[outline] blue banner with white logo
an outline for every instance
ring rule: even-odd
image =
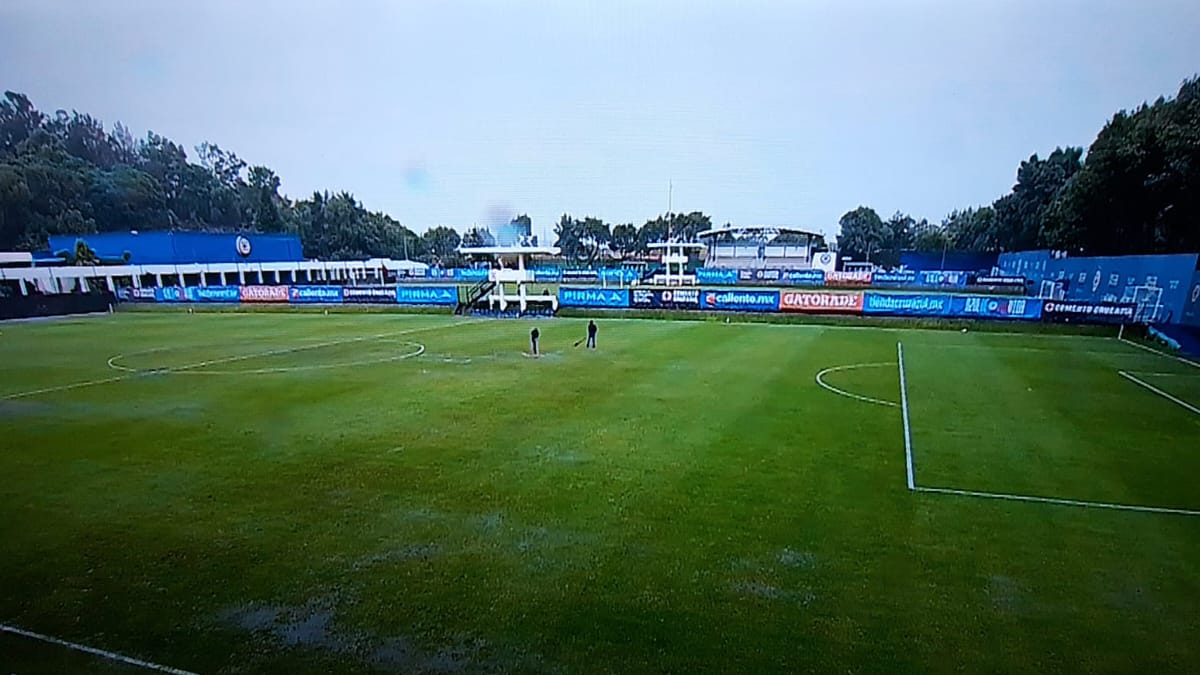
[[[808,270],[783,270],[780,275],[779,280],[783,283],[790,285],[815,286],[819,286],[824,285],[825,279],[824,271],[817,269],[812,269]]]
[[[627,308],[630,304],[630,297],[628,289],[573,288],[563,287],[559,289],[559,303],[565,307],[618,308]]]
[[[966,285],[968,276],[966,272],[958,271],[922,271],[920,274],[920,284],[924,286],[941,286],[962,287]]]
[[[200,287],[187,287],[184,294],[188,302],[205,303],[238,303],[240,299],[239,286],[202,286]]]
[[[602,269],[598,271],[598,278],[602,281],[610,283],[630,283],[638,278],[638,272],[632,269],[621,268],[617,269]]]
[[[738,281],[738,274],[737,270],[727,269],[705,268],[697,268],[696,273],[697,281],[702,284],[723,285],[735,285]]]
[[[779,310],[780,295],[778,291],[740,290],[721,290],[707,289],[701,291],[700,305],[702,309],[710,310],[739,311],[774,312]]]
[[[456,305],[458,300],[457,288],[444,286],[400,286],[395,289],[395,302],[402,304],[443,305]]]
[[[289,302],[299,304],[310,303],[339,304],[343,302],[343,289],[339,286],[290,286],[289,291]]]
[[[1006,319],[1037,319],[1041,317],[1043,305],[1041,300],[1022,298],[1003,298],[983,296],[952,296],[950,311],[949,315],[957,317]]]
[[[868,292],[864,294],[863,314],[906,316],[949,316],[952,311],[952,295],[924,295]]]
[[[184,287],[175,286],[167,286],[165,287],[158,287],[154,289],[154,300],[157,302],[186,302],[187,300]]]
[[[489,270],[485,269],[453,269],[453,278],[462,281],[482,281],[489,279]]]
[[[897,271],[895,272],[874,272],[873,277],[873,283],[880,284],[911,285],[916,284],[917,276],[916,271]]]

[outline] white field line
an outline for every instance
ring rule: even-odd
[[[6,632],[27,638],[56,645],[145,669],[176,675],[196,675],[196,673],[139,659],[41,634],[12,626],[0,624],[0,632]]]
[[[1064,499],[1000,493],[933,487],[916,487],[914,491],[926,493],[942,494],[1011,501],[1037,503],[1133,512],[1200,516],[1200,510],[1131,505],[1091,501]]]
[[[199,370],[177,371],[163,371],[171,374],[211,376],[271,374],[336,369],[378,364],[399,361],[420,356],[425,352],[425,345],[410,341],[407,345],[415,350],[401,354],[348,362],[264,368],[245,370]]]
[[[901,398],[901,408],[903,421],[906,461],[907,486],[910,491],[915,490],[914,468],[908,407],[906,382],[902,344],[898,341],[897,345]]]
[[[164,372],[178,373],[205,367],[262,357],[266,357],[352,343],[376,340],[389,337],[393,337],[427,331],[454,327],[481,322],[479,321],[461,321],[455,323],[422,327],[367,336],[360,336],[273,350],[250,354],[227,357],[203,361],[168,369]]]
[[[1200,409],[1195,406],[1172,395],[1124,371],[1118,371],[1119,375],[1177,404],[1200,416]]]
[[[1156,377],[1200,377],[1200,372],[1160,372],[1138,371],[1123,371],[1132,375]]]
[[[1164,352],[1142,344],[1119,337],[1118,341],[1157,355],[1184,363],[1193,367],[1200,368],[1200,363],[1192,361],[1186,358]]]
[[[476,323],[481,321],[462,321],[449,324],[437,325],[379,334],[311,344],[293,348],[275,350],[195,363],[173,368],[139,371],[113,363],[125,356],[120,354],[111,357],[107,362],[109,366],[117,370],[127,371],[123,374],[111,377],[85,381],[15,393],[0,396],[0,400],[10,400],[98,385],[130,379],[142,374],[155,374],[186,373],[197,368],[258,357],[288,353],[321,347],[409,334],[425,331],[449,328]],[[246,371],[250,374],[259,374],[252,371]]]
[[[106,378],[91,380],[21,392],[0,396],[0,400],[10,400],[22,398],[48,393],[63,391],[108,383],[128,379],[134,376],[133,374],[126,374]]]
[[[826,383],[822,378],[827,374],[835,372],[864,368],[891,366],[895,362],[884,362],[882,363],[869,363],[845,365],[827,368],[818,372],[815,377],[816,383],[823,388],[836,394],[864,402],[892,407],[900,406],[896,402],[868,397],[843,390]]]

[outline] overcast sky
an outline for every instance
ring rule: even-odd
[[[384,210],[418,232],[441,223],[461,229],[503,215],[528,211],[538,232],[548,231],[562,212],[638,224],[667,210],[670,180],[675,211],[703,210],[718,224],[789,224],[834,233],[839,215],[864,203],[886,217],[897,210],[938,221],[953,208],[986,203],[1010,189],[1020,160],[1065,144],[1087,146],[1112,113],[1176,91],[1180,82],[1200,69],[1200,2],[1145,0],[954,0],[891,2],[487,2],[241,2],[1,0],[0,5],[0,88],[25,92],[41,110],[76,109],[128,125],[137,136],[154,129],[191,149],[205,139],[279,172],[285,193],[300,198],[318,189],[350,190],[371,209]]]

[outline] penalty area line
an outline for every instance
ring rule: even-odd
[[[947,488],[919,486],[915,488],[915,492],[961,496],[989,499],[1079,507],[1145,513],[1168,514],[1192,516],[1200,516],[1200,510],[1183,509],[1179,508],[1145,506],[1033,496],[1016,494],[998,493]]]
[[[8,625],[0,624],[0,631],[82,652],[149,670],[177,675],[197,675],[196,673],[135,658],[109,651],[61,639]]]
[[[906,381],[902,343],[898,342],[897,346],[901,401],[901,408],[903,423],[906,463],[907,486],[910,491],[915,490],[914,468],[908,405]]]
[[[1165,398],[1200,416],[1200,409],[1193,405],[1166,392],[1161,389],[1146,382],[1125,371],[1118,371],[1118,374],[1128,380],[1143,387],[1156,394]]]

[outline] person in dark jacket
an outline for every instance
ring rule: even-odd
[[[596,348],[596,339],[598,328],[593,320],[589,320],[587,331],[587,348],[594,349]]]
[[[536,326],[531,331],[530,335],[531,345],[532,354],[536,356],[539,355],[539,347],[538,345],[539,341],[540,333]]]

